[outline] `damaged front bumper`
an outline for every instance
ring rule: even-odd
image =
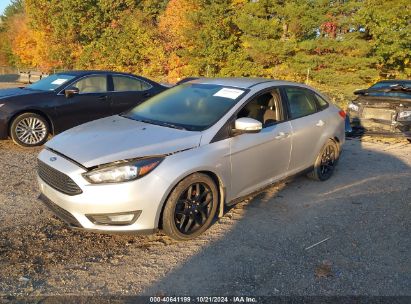
[[[354,134],[363,134],[380,136],[391,137],[403,137],[411,139],[411,121],[404,121],[400,122],[395,120],[395,115],[392,115],[392,120],[385,119],[371,118],[364,118],[359,116],[354,112],[349,110],[350,122]]]

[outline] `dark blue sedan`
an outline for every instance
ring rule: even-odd
[[[49,134],[57,134],[72,127],[100,118],[120,113],[134,107],[149,98],[167,89],[167,88],[155,82],[143,77],[130,74],[104,71],[70,71],[52,75],[26,87],[0,90],[0,139],[12,138],[15,143],[26,147],[42,145],[47,139]]]

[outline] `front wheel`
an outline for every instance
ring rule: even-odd
[[[21,146],[28,147],[32,147],[41,145],[45,143],[47,139],[49,132],[49,125],[46,119],[42,116],[35,113],[25,113],[16,117],[13,121],[10,127],[10,135],[13,141],[17,144]]]
[[[215,216],[218,206],[219,199],[217,186],[209,176],[199,173],[194,173],[183,180],[174,188],[167,201],[163,213],[162,221],[163,225],[163,231],[170,237],[177,240],[189,240],[194,238],[203,233],[211,224]]]
[[[332,176],[339,157],[339,150],[337,144],[333,140],[329,140],[324,146],[317,157],[313,170],[307,176],[315,180],[322,181],[328,180]]]

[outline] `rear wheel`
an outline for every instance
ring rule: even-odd
[[[203,233],[211,225],[216,213],[218,205],[218,190],[213,180],[205,174],[195,173],[182,180],[175,188],[170,195],[166,203],[163,213],[162,222],[164,232],[173,239],[180,240],[189,240],[194,238]]]
[[[315,180],[324,181],[331,177],[333,173],[339,157],[339,150],[337,144],[333,140],[329,140],[324,146],[317,157],[316,161],[314,165],[314,169],[307,175],[311,178]]]
[[[46,119],[40,115],[33,113],[25,113],[16,117],[13,121],[10,127],[10,135],[13,141],[17,144],[21,146],[28,147],[38,146],[44,144],[47,140],[49,132],[49,125]]]

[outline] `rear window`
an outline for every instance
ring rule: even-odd
[[[370,96],[381,97],[402,98],[406,98],[410,99],[411,98],[411,94],[410,92],[406,92],[399,90],[394,90],[385,92],[384,91],[378,92],[370,92],[366,95]],[[398,81],[386,81],[384,82],[379,82],[371,86],[370,89],[382,89],[386,88],[388,90],[393,86],[399,85],[404,87],[411,88],[411,83]]]
[[[328,103],[325,99],[320,96],[316,94],[315,93],[315,97],[317,101],[318,107],[321,110],[323,110],[327,108],[329,104]]]
[[[402,86],[411,88],[411,83],[398,81],[385,81],[383,82],[378,82],[371,86],[370,88],[375,89],[386,87],[388,87],[396,85],[402,85]]]

